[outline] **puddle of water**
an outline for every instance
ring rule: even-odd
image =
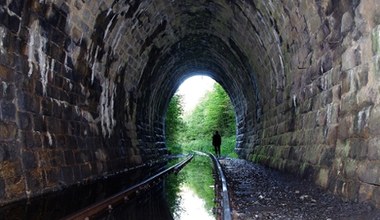
[[[46,219],[61,219],[87,206],[100,201],[132,185],[141,179],[145,179],[151,171],[143,168],[132,171],[112,176],[87,184],[73,186],[57,192],[48,193],[28,200],[23,200],[9,204],[5,206],[0,206],[0,220],[17,219],[37,220]],[[126,220],[125,216],[130,216],[128,220],[142,219],[167,220],[171,214],[166,203],[161,184],[160,187],[153,192],[140,199],[133,200],[134,204],[127,204],[120,209],[126,210],[120,214],[116,210],[111,214],[114,216],[123,215],[123,217],[114,219],[122,219]],[[142,218],[137,214],[145,214]],[[167,214],[162,212],[167,210]],[[142,210],[141,213],[137,210]],[[152,218],[147,217],[152,216]]]
[[[205,201],[198,196],[193,190],[185,185],[184,185],[180,187],[180,191],[179,195],[180,199],[179,206],[179,211],[174,217],[175,220],[192,220],[196,219],[209,220],[214,220],[215,218],[205,207]]]
[[[181,170],[178,175],[174,175],[167,179],[166,186],[166,193],[169,204],[175,220],[201,219],[203,220],[216,219],[211,210],[214,208],[214,195],[215,197],[214,188],[213,169],[211,160],[209,157],[201,156],[195,156],[190,163]]]

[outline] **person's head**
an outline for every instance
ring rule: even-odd
[[[218,134],[218,131],[215,131],[215,134]]]

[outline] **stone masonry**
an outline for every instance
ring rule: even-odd
[[[170,99],[182,81],[198,70],[210,76],[223,86],[230,96],[235,108],[237,128],[237,151],[242,158],[256,161],[275,168],[310,178],[321,187],[352,200],[368,201],[380,207],[380,2],[376,0],[297,0],[291,1],[263,0],[124,0],[0,0],[0,205],[89,181],[159,159],[166,154],[164,127],[165,112]]]

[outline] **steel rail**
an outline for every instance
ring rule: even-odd
[[[221,207],[223,208],[222,215],[222,219],[225,220],[231,220],[232,218],[230,205],[228,191],[226,178],[225,177],[220,164],[219,162],[214,155],[210,153],[209,156],[213,159],[214,163],[217,168],[219,177],[222,184],[222,189],[221,193],[222,201]]]
[[[206,153],[197,151],[195,151],[195,153],[203,155],[207,155],[213,160],[214,166],[217,171],[218,177],[219,175],[219,180],[221,183],[221,193],[220,191],[221,200],[220,205],[222,208],[221,216],[223,220],[231,220],[232,218],[230,205],[228,192],[227,183],[226,179],[220,164],[218,160],[214,155],[210,153]]]
[[[65,217],[62,219],[69,220],[89,220],[108,212],[112,211],[113,208],[131,199],[132,197],[137,195],[143,191],[146,191],[152,187],[158,185],[164,177],[172,173],[178,173],[186,164],[190,162],[194,155],[190,154],[182,161],[138,183],[120,192],[101,201],[87,207],[71,215]]]

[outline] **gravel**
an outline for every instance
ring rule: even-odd
[[[341,198],[324,191],[311,182],[288,174],[284,174],[279,172],[245,160],[225,158],[220,160],[224,172],[227,179],[233,215],[233,219],[304,219],[333,220],[337,219],[352,220],[364,220],[380,219],[380,211],[369,204],[361,203],[357,203],[350,201],[345,201]]]

